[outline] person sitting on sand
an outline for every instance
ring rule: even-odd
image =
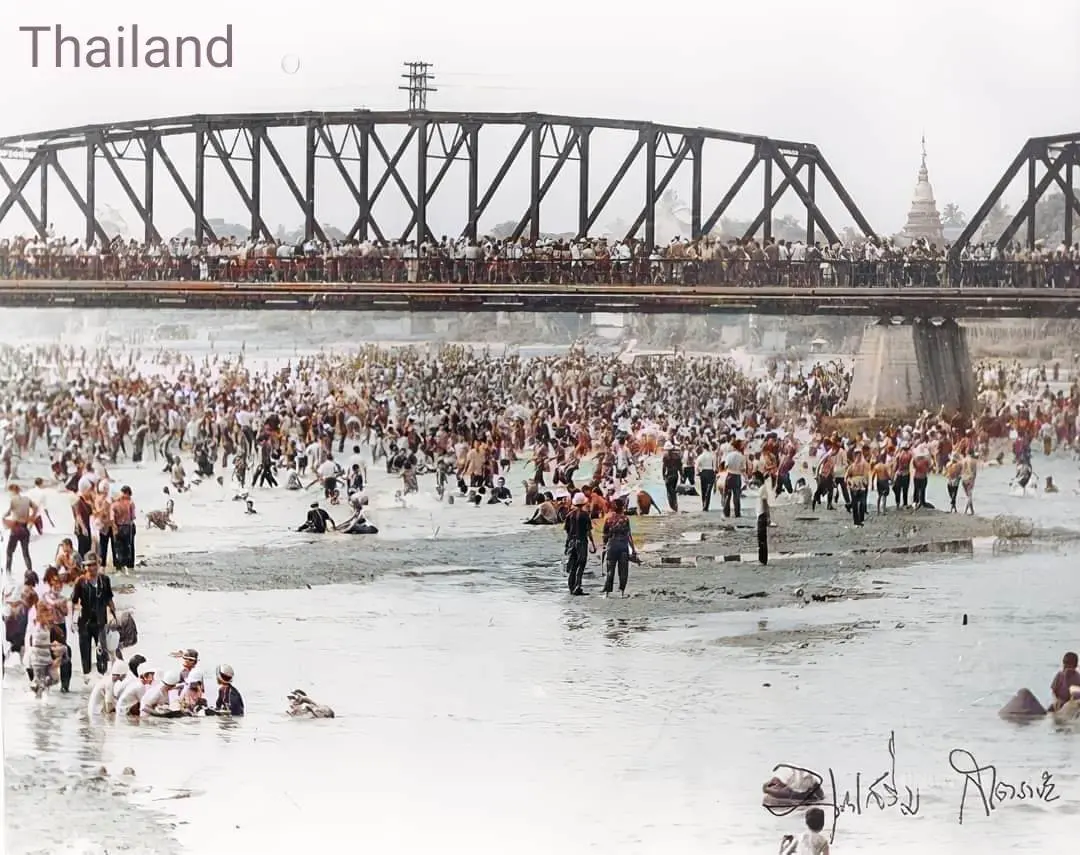
[[[1050,709],[1057,710],[1071,699],[1071,690],[1075,687],[1080,687],[1080,672],[1078,672],[1078,655],[1074,652],[1067,652],[1062,658],[1062,670],[1056,674],[1050,686],[1053,698]]]
[[[304,533],[312,533],[325,534],[328,529],[336,529],[336,525],[326,510],[321,508],[318,502],[314,502],[310,507],[304,524],[299,527],[297,531]]]

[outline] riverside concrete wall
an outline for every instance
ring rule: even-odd
[[[866,328],[854,366],[852,385],[846,408],[847,414],[875,418],[912,416],[925,409],[936,411],[944,405],[947,412],[971,412],[975,401],[975,379],[965,330],[952,320],[936,326],[928,322],[917,321],[904,325],[879,324]]]

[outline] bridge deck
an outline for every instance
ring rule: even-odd
[[[241,283],[214,281],[144,281],[134,282],[25,280],[0,282],[0,307],[146,309],[150,308],[387,311],[412,312],[599,312],[797,315],[940,317],[975,319],[1020,318],[1075,318],[1080,316],[1080,289],[849,287],[696,286],[586,285],[515,284],[507,285],[432,283]]]

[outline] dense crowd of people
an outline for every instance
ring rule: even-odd
[[[244,714],[229,665],[216,669],[217,699],[206,698],[197,652],[179,651],[182,667],[158,669],[140,657],[121,654],[138,639],[130,615],[117,614],[107,567],[123,572],[135,566],[137,514],[131,489],[109,473],[119,463],[164,463],[169,505],[144,515],[148,525],[171,529],[172,501],[204,479],[235,480],[241,489],[304,489],[319,484],[330,505],[338,504],[343,486],[354,516],[340,527],[316,501],[300,530],[317,534],[350,530],[364,515],[369,462],[402,479],[398,499],[419,491],[418,476],[435,474],[435,493],[476,505],[511,502],[510,466],[525,465],[524,504],[534,508],[529,524],[560,526],[565,533],[564,560],[570,594],[585,594],[583,572],[589,553],[603,551],[603,594],[625,593],[636,551],[631,524],[632,515],[676,510],[690,496],[727,516],[743,516],[748,495],[755,505],[760,563],[768,564],[768,531],[777,497],[827,511],[844,509],[858,528],[895,508],[931,508],[926,485],[934,472],[945,478],[950,511],[973,513],[977,473],[987,461],[992,439],[1011,438],[1020,489],[1027,489],[1033,446],[1045,452],[1076,445],[1080,381],[1054,392],[1061,368],[987,362],[977,367],[982,413],[971,421],[931,414],[875,432],[833,431],[824,425],[845,403],[851,377],[843,362],[805,366],[774,358],[760,375],[748,376],[731,359],[680,355],[604,355],[573,348],[561,355],[530,359],[455,346],[383,349],[371,345],[354,354],[311,356],[256,373],[241,358],[197,360],[171,351],[148,354],[54,347],[3,348],[0,375],[0,446],[9,495],[5,576],[12,580],[17,551],[25,564],[24,584],[4,597],[7,651],[21,654],[33,690],[70,689],[75,635],[86,686],[94,670],[102,675],[89,700],[91,713],[139,715]],[[39,582],[27,545],[47,521],[55,528],[72,527]],[[18,467],[46,449],[51,456],[51,483],[39,476],[24,492]],[[302,694],[290,699],[290,714],[323,717],[334,714]],[[644,489],[645,471],[657,457],[665,494],[659,502]],[[59,487],[71,508],[50,507],[45,487]]]
[[[242,490],[279,486],[299,491],[310,476],[332,505],[347,497],[352,516],[340,529],[323,508],[313,506],[301,530],[321,533],[333,528],[354,533],[377,533],[364,516],[368,460],[402,479],[399,499],[419,490],[418,476],[434,473],[436,494],[478,505],[511,501],[510,466],[520,460],[526,467],[524,503],[536,506],[531,524],[562,525],[581,493],[591,516],[604,516],[620,498],[627,512],[647,513],[660,504],[640,488],[649,457],[660,456],[668,508],[675,510],[680,495],[698,494],[706,511],[715,491],[725,512],[739,514],[743,489],[760,475],[774,491],[805,494],[806,503],[832,508],[838,497],[860,526],[868,514],[863,488],[879,496],[875,506],[925,504],[925,479],[932,471],[947,475],[954,507],[957,488],[973,489],[977,457],[996,438],[1015,433],[1017,461],[1026,441],[1075,442],[1078,392],[1050,394],[1043,374],[980,366],[984,412],[972,422],[948,421],[939,414],[872,435],[827,435],[819,430],[822,417],[837,415],[845,402],[852,375],[842,362],[806,366],[774,359],[761,376],[747,376],[729,359],[681,355],[597,354],[574,348],[562,355],[530,359],[460,347],[382,349],[370,346],[352,355],[307,357],[275,370],[252,372],[241,360],[194,359],[165,351],[152,355],[149,371],[144,356],[67,348],[5,349],[0,415],[0,459],[13,492],[6,570],[21,547],[29,568],[27,544],[45,509],[41,478],[20,498],[16,462],[44,444],[51,450],[53,479],[72,495],[74,553],[127,569],[135,565],[136,508],[129,488],[110,479],[107,467],[117,462],[164,461],[169,484],[167,505],[146,515],[148,525],[172,529],[173,500],[203,478],[233,479]],[[800,470],[794,468],[799,453],[810,454]]]
[[[894,287],[1080,287],[1080,244],[1028,250],[1015,245],[1002,250],[986,243],[965,248],[956,262],[947,261],[947,250],[920,239],[907,247],[879,238],[847,244],[768,239],[728,240],[712,237],[693,240],[677,237],[666,245],[649,248],[641,241],[606,238],[482,239],[448,238],[426,241],[341,240],[325,243],[314,239],[295,243],[262,239],[221,238],[199,242],[185,237],[149,244],[117,238],[105,243],[66,238],[34,236],[0,240],[0,279],[38,279],[132,281],[327,282],[430,282],[500,284],[675,284]]]

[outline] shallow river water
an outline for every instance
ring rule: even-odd
[[[350,850],[377,852],[664,853],[775,852],[780,836],[800,830],[800,816],[775,817],[761,807],[761,786],[780,762],[813,769],[859,805],[835,818],[836,852],[1046,851],[1080,829],[1080,733],[1057,731],[1047,721],[1022,728],[999,721],[995,711],[1023,685],[1044,700],[1063,651],[1076,648],[1075,551],[986,555],[873,572],[900,596],[735,614],[626,620],[617,599],[586,611],[564,594],[556,536],[547,551],[544,532],[529,532],[521,550],[507,548],[524,510],[446,507],[423,495],[411,514],[393,508],[391,481],[378,475],[372,489],[380,543],[349,549],[409,554],[412,569],[373,574],[367,582],[278,591],[210,592],[144,585],[122,600],[137,609],[141,652],[160,663],[176,647],[197,646],[209,673],[218,661],[232,663],[249,712],[243,720],[109,722],[87,719],[84,687],[35,701],[16,668],[8,669],[1,695],[6,779],[5,852],[264,852]],[[222,568],[262,560],[302,567],[312,554],[300,536],[282,530],[300,519],[308,497],[256,494],[261,514],[253,520],[216,485],[205,484],[178,500],[179,534],[141,534],[141,549],[156,562],[184,563],[183,551],[213,549]],[[1017,497],[1008,490],[1009,471],[987,469],[979,476],[979,511],[1025,515],[1045,525],[1075,526],[1077,500],[1069,486],[1059,496]],[[981,797],[948,762],[952,749],[965,749],[1012,786],[1053,776],[1047,799],[998,800],[988,816]],[[98,765],[135,768],[137,787],[129,797],[60,788],[80,781]],[[894,737],[895,781],[905,803],[918,792],[916,816],[876,804],[868,788],[890,769],[889,738]],[[337,710],[334,720],[296,721],[284,716],[285,694],[298,686]],[[851,633],[798,636],[795,642],[733,643],[735,636],[855,623]],[[156,475],[120,467],[144,510],[155,506]],[[1076,484],[1077,464],[1061,457],[1040,465],[1065,486]],[[350,562],[348,550],[322,544],[319,560]],[[46,557],[62,530],[39,541],[34,556]],[[930,499],[942,502],[945,488],[935,480]],[[255,560],[245,544],[272,548]]]

